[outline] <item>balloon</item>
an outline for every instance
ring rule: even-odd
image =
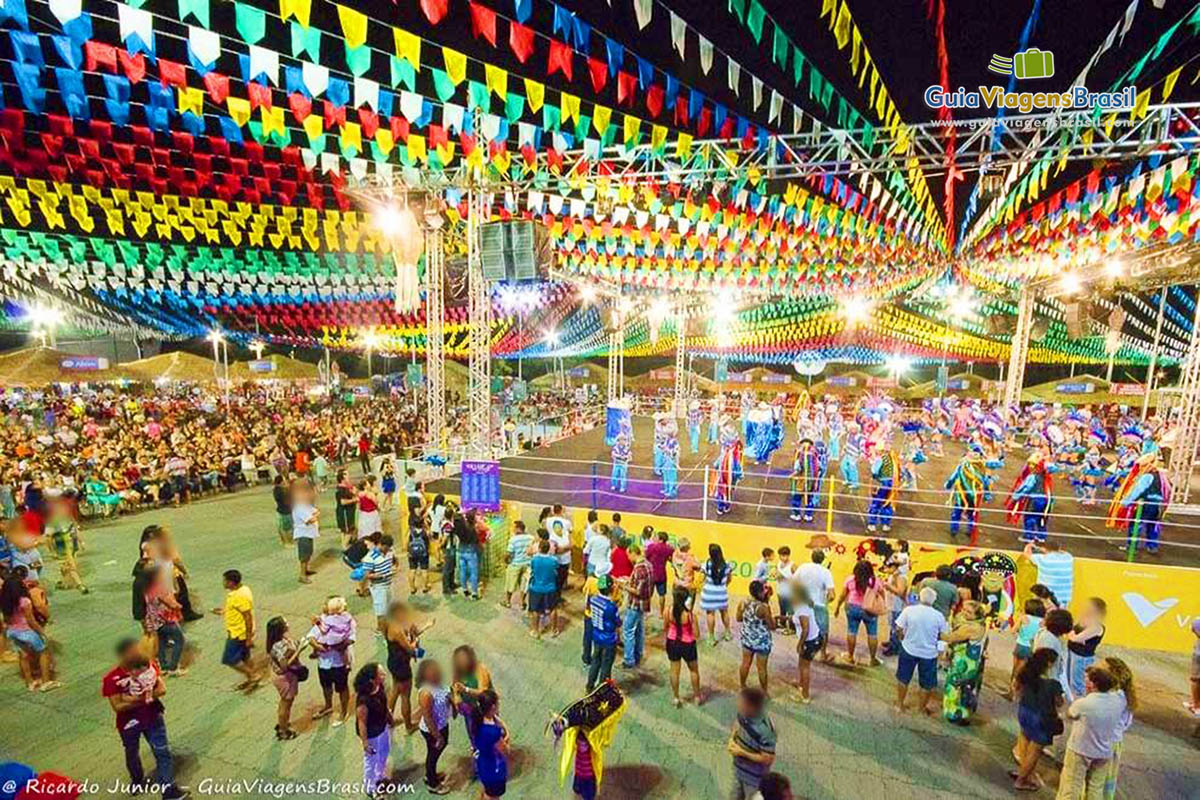
[[[34,789],[22,789],[16,796],[16,800],[74,800],[80,796],[83,787],[79,784],[66,776],[48,771],[38,775],[38,787]]]

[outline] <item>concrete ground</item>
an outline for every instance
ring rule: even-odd
[[[373,623],[368,601],[355,597],[338,554],[330,495],[323,499],[323,530],[313,585],[298,585],[293,550],[277,541],[270,493],[259,489],[90,526],[81,564],[91,595],[52,591],[51,638],[65,688],[45,695],[25,692],[12,664],[0,669],[0,760],[13,759],[105,785],[125,776],[111,711],[99,693],[101,676],[111,667],[113,642],[138,630],[129,613],[129,576],[141,527],[154,521],[172,526],[189,569],[199,608],[221,603],[220,572],[239,567],[256,598],[260,649],[267,617],[282,613],[299,632],[331,592],[347,594],[361,630],[355,661],[383,660],[384,647],[369,634]],[[890,710],[893,662],[879,669],[814,666],[813,704],[802,707],[782,682],[795,679],[794,639],[777,637],[771,665],[774,694],[771,710],[780,737],[777,769],[790,776],[798,798],[992,798],[1009,795],[1009,752],[1016,730],[1014,707],[996,695],[1009,673],[1009,639],[995,638],[980,713],[968,728],[955,727],[937,717],[899,716]],[[300,737],[281,744],[272,735],[277,694],[269,683],[248,696],[231,690],[236,676],[218,663],[224,636],[220,619],[211,615],[187,626],[189,675],[167,681],[167,722],[180,780],[199,794],[236,798],[288,796],[254,781],[357,780],[361,775],[361,749],[351,729],[308,719],[320,701],[315,678],[303,684],[293,712]],[[659,624],[651,622],[646,665],[637,671],[616,673],[631,702],[607,757],[601,798],[714,798],[727,796],[732,773],[725,743],[734,708],[738,651],[733,643],[700,647],[703,684],[712,694],[702,707],[672,708]],[[413,606],[438,620],[423,642],[429,656],[446,662],[455,645],[472,643],[495,676],[515,749],[508,798],[571,797],[557,782],[557,752],[542,730],[549,714],[582,695],[578,603],[573,595],[567,630],[559,640],[531,641],[516,613],[497,608],[499,585],[491,584],[482,602],[442,598],[439,591],[412,599]],[[1126,739],[1118,796],[1130,798],[1196,798],[1200,784],[1197,721],[1179,708],[1188,682],[1185,657],[1103,648],[1123,655],[1133,666],[1144,705]],[[456,722],[443,763],[459,797],[478,797],[463,729]],[[419,782],[412,796],[425,796],[420,784],[421,739],[396,735],[392,758],[399,779]],[[1051,797],[1058,771],[1050,764],[1041,771]],[[833,651],[843,643],[844,620],[834,621]],[[292,789],[292,796],[354,796]]]
[[[629,488],[623,495],[610,491],[611,448],[604,444],[602,427],[564,439],[525,455],[501,460],[502,497],[542,505],[566,501],[608,510],[650,513],[701,520],[705,512],[705,466],[716,462],[719,446],[702,441],[699,454],[691,454],[685,431],[681,436],[678,498],[667,500],[661,496],[661,480],[652,473],[653,422],[649,417],[635,417],[633,458],[629,470]],[[769,464],[759,465],[744,457],[744,478],[735,491],[733,507],[722,521],[824,531],[826,495],[812,524],[789,521],[790,477],[796,444],[795,431],[789,429],[784,446],[775,451]],[[949,505],[944,483],[965,451],[959,442],[946,442],[944,456],[933,456],[918,468],[918,490],[899,493],[892,536],[930,542],[949,542]],[[1054,476],[1055,507],[1047,529],[1076,556],[1124,560],[1124,532],[1107,529],[1105,522],[1111,491],[1101,489],[1098,504],[1084,507],[1076,498],[1067,475]],[[1004,503],[1028,454],[1023,450],[1009,452],[1005,465],[994,473],[993,500],[980,509],[978,546],[999,549],[1021,549],[1019,526],[1008,521]],[[1176,566],[1200,566],[1200,517],[1174,512],[1162,527],[1162,547],[1156,555],[1138,554],[1138,558]],[[838,481],[835,489],[833,531],[864,533],[870,498],[869,466],[860,460],[860,486],[855,492],[847,489],[836,466],[831,471]],[[458,494],[459,480],[452,478],[430,483],[429,490]],[[707,504],[708,519],[718,519],[711,496]]]

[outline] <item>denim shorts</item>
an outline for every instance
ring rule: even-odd
[[[847,631],[848,635],[856,635],[860,624],[865,625],[868,637],[875,637],[877,634],[877,627],[878,619],[876,615],[869,614],[863,610],[861,606],[854,604],[850,604],[847,609]]]
[[[221,663],[227,666],[235,666],[247,661],[250,655],[248,646],[244,640],[227,638],[222,656]]]
[[[896,676],[899,683],[906,685],[910,684],[915,669],[918,676],[918,685],[923,690],[928,691],[937,688],[937,658],[918,658],[909,654],[902,645],[899,650]]]
[[[14,630],[10,629],[6,631],[7,638],[23,650],[39,653],[43,652],[45,648],[45,642],[41,635],[32,630]]]

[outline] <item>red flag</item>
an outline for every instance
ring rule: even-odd
[[[594,91],[597,95],[601,92],[607,83],[608,71],[606,62],[602,59],[588,57],[588,67]]]
[[[271,110],[272,106],[272,92],[270,87],[253,81],[246,85],[251,111],[261,106]]]
[[[186,87],[185,66],[180,63],[169,61],[160,57],[157,61],[158,65],[160,81],[163,86],[167,86]]]
[[[657,118],[660,114],[662,110],[664,98],[664,91],[662,87],[656,84],[651,84],[647,89],[645,98],[646,106],[652,118]]]
[[[126,50],[119,50],[117,55],[121,66],[126,76],[133,85],[139,83],[144,79],[146,72],[146,64],[144,54],[140,52],[135,56],[131,56]]]
[[[617,99],[618,105],[631,104],[637,83],[637,79],[635,75],[621,71],[617,74]]]
[[[549,76],[561,70],[568,81],[573,80],[573,58],[574,52],[567,44],[551,39],[547,65],[547,75]]]
[[[525,63],[534,50],[534,34],[533,30],[514,21],[510,23],[510,30],[509,43],[513,52],[521,63]]]
[[[446,15],[448,8],[448,0],[420,0],[420,5],[423,12],[431,24],[437,25]]]
[[[204,76],[203,81],[210,97],[215,104],[223,105],[229,94],[229,77],[215,72],[209,72]]]
[[[87,71],[97,71],[97,67],[101,66],[110,72],[116,72],[117,66],[117,55],[115,46],[105,44],[91,40],[85,43],[85,67]]]
[[[302,123],[311,114],[312,106],[312,101],[303,94],[299,92],[294,92],[288,96],[288,104],[297,122]]]
[[[379,116],[368,108],[363,107],[357,110],[363,136],[368,139],[372,139],[380,125]]]
[[[496,45],[496,12],[472,0],[469,4],[473,36],[477,39],[483,36],[494,48]]]

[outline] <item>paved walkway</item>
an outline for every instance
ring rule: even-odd
[[[294,554],[281,546],[273,531],[273,505],[265,489],[112,521],[89,529],[82,567],[93,594],[53,593],[51,635],[66,688],[46,695],[25,692],[10,664],[0,674],[0,755],[106,785],[125,776],[110,709],[99,695],[100,678],[111,665],[111,647],[119,637],[138,632],[129,615],[129,576],[141,527],[154,521],[172,526],[190,570],[199,608],[221,603],[220,572],[239,567],[256,597],[260,632],[269,616],[282,613],[300,631],[328,593],[348,593],[363,633],[354,655],[358,664],[383,657],[383,647],[370,636],[372,621],[367,601],[354,597],[330,533],[319,539],[319,574],[311,586],[296,583]],[[772,711],[780,737],[778,769],[790,776],[799,798],[991,798],[1009,795],[1010,748],[1016,728],[1013,708],[995,694],[1009,671],[1008,640],[996,640],[981,712],[970,728],[960,729],[935,718],[899,717],[889,710],[892,686],[888,669],[814,667],[814,703],[802,708],[779,683]],[[303,684],[294,712],[300,737],[280,744],[272,734],[276,695],[269,683],[249,697],[230,690],[236,676],[218,663],[224,636],[219,618],[212,616],[187,626],[189,675],[168,681],[167,721],[181,782],[222,797],[253,798],[273,796],[264,782],[359,779],[362,753],[351,729],[307,720],[320,701],[315,679]],[[714,693],[705,706],[675,709],[670,705],[666,661],[654,623],[645,669],[618,676],[632,700],[608,757],[602,798],[724,798],[730,783],[730,763],[723,747],[733,712],[737,652],[732,644],[701,648],[702,678]],[[453,647],[466,641],[478,648],[502,692],[502,714],[512,730],[515,753],[508,798],[571,797],[556,779],[557,754],[542,733],[548,715],[580,695],[585,680],[579,665],[580,624],[574,613],[562,639],[535,643],[526,637],[518,617],[495,606],[499,587],[489,587],[482,603],[442,598],[436,593],[416,599],[413,604],[439,621],[423,642],[431,657],[447,660]],[[1120,797],[1195,798],[1200,784],[1196,724],[1180,710],[1188,666],[1182,657],[1124,653],[1136,670],[1145,707],[1126,741]],[[444,762],[459,797],[476,797],[462,725],[455,726]],[[393,753],[399,779],[420,781],[421,739],[396,736]],[[771,665],[773,680],[791,679],[795,665],[794,639],[778,638]],[[835,622],[834,649],[840,646],[845,623]],[[332,522],[331,500],[325,497],[323,519]],[[1042,772],[1051,787],[1058,781],[1055,769]],[[309,790],[291,796],[332,796]]]

